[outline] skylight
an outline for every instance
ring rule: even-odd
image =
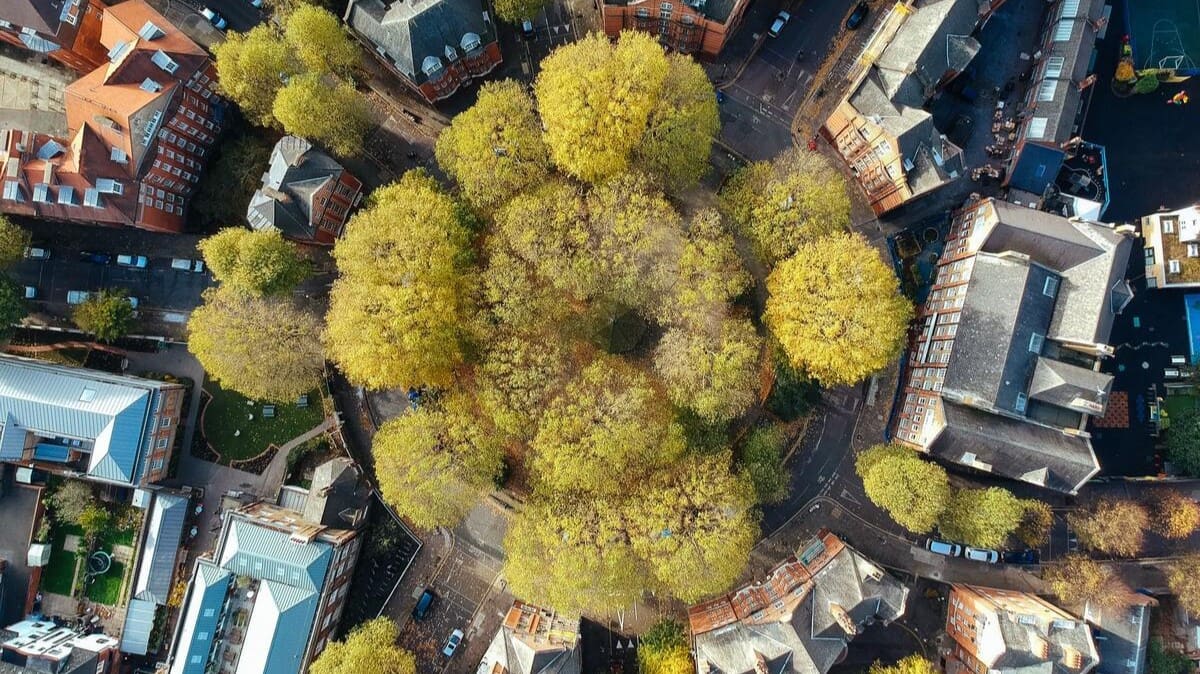
[[[82,391],[79,400],[82,402],[90,402],[94,401],[97,393],[95,389],[85,387]]]
[[[165,35],[164,31],[151,21],[147,21],[138,33],[141,38],[152,41]]]

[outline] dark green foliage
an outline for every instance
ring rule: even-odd
[[[1193,663],[1185,654],[1166,648],[1161,638],[1156,637],[1151,639],[1146,658],[1146,668],[1147,674],[1190,674],[1196,670]]]
[[[787,439],[785,429],[779,425],[757,427],[752,431],[741,450],[740,468],[750,479],[754,486],[758,502],[763,504],[779,502],[786,498],[789,490],[788,474],[783,465],[784,453]]]
[[[783,421],[793,421],[808,413],[820,400],[820,388],[817,382],[808,378],[788,364],[782,348],[775,347],[774,351],[775,355],[775,381],[766,403],[767,410]]]
[[[192,202],[193,211],[204,229],[245,224],[247,208],[254,191],[261,186],[261,178],[268,165],[272,144],[266,139],[251,135],[245,135],[227,142],[220,147],[220,153],[201,180],[197,196]]]
[[[1189,476],[1200,477],[1200,411],[1191,409],[1171,419],[1170,427],[1166,435],[1167,456],[1176,469]]]

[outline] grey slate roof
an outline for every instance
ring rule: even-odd
[[[1004,674],[1070,674],[1091,669],[1097,661],[1096,651],[1089,626],[1085,622],[1077,620],[1048,620],[1041,616],[1024,616],[1013,611],[995,611],[988,617],[996,619],[1004,647],[1003,653],[990,665],[989,669]],[[1080,655],[1082,664],[1080,668],[1068,668],[1063,665],[1064,655],[1069,649]],[[1034,650],[1039,641],[1047,646],[1047,652],[1044,656]]]
[[[1085,414],[1098,415],[1103,413],[1113,381],[1113,376],[1075,365],[1045,358],[1038,358],[1030,388],[1029,394],[1032,399],[1044,402]]]
[[[1070,139],[1083,95],[1076,84],[1087,76],[1097,34],[1092,22],[1101,17],[1105,0],[1060,0],[1050,9],[1050,22],[1047,29],[1050,36],[1049,48],[1044,52],[1042,63],[1052,59],[1063,59],[1057,77],[1052,71],[1044,75],[1041,68],[1034,69],[1036,79],[1028,85],[1035,93],[1031,117],[1046,119],[1046,132],[1039,138],[1029,137],[1055,145]]]
[[[1146,654],[1150,637],[1151,609],[1158,604],[1157,600],[1138,593],[1130,593],[1129,600],[1120,606],[1101,609],[1087,604],[1082,616],[1093,626],[1093,633],[1100,659],[1097,674],[1142,674],[1146,669]]]
[[[969,453],[980,463],[990,464],[992,472],[1001,476],[1033,483],[1055,490],[1073,493],[1100,469],[1088,438],[1069,434],[1033,422],[987,412],[960,404],[943,396],[942,403],[946,426],[929,447],[930,454],[945,461],[970,465],[963,457]]]
[[[314,471],[309,493],[302,510],[305,520],[334,528],[351,528],[357,526],[361,520],[370,496],[370,487],[362,480],[353,461],[347,458],[339,457],[319,465]]]
[[[312,219],[314,195],[329,182],[337,180],[345,169],[331,157],[312,146],[307,140],[293,136],[284,136],[274,147],[267,172],[263,175],[261,188],[254,193],[247,209],[247,220],[254,230],[276,229],[293,238],[310,239],[316,236],[316,226]]]
[[[491,674],[493,666],[501,665],[507,674],[579,674],[582,670],[582,650],[577,637],[569,647],[565,644],[556,647],[544,642],[540,648],[534,648],[527,639],[522,639],[506,625],[502,625],[493,638],[481,662],[481,673]],[[485,663],[489,666],[485,672],[482,667]],[[577,619],[575,629],[579,629]]]
[[[64,366],[0,354],[0,419],[4,423],[0,438],[0,459],[15,460],[14,451],[18,438],[23,442],[27,432],[47,439],[59,437],[92,443],[86,477],[121,484],[137,484],[144,468],[142,464],[161,384],[153,381]]]
[[[189,501],[185,498],[159,491],[153,503],[141,556],[137,580],[133,592],[134,598],[165,606],[170,591]]]
[[[495,41],[495,28],[491,20],[485,20],[485,5],[479,0],[397,0],[386,4],[380,0],[351,0],[344,19],[353,29],[377,47],[385,58],[394,63],[399,70],[418,85],[430,79],[422,69],[428,63],[435,63],[443,67],[453,58],[461,58],[466,52],[469,36],[478,37],[481,47]]]
[[[40,33],[52,35],[57,35],[61,22],[62,9],[69,0],[7,0],[0,4],[0,18],[21,27],[33,29]]]
[[[925,0],[917,3],[917,9],[904,23],[876,61],[876,67],[902,74],[920,83],[920,100],[906,100],[907,105],[918,107],[933,93],[935,87],[948,70],[960,72],[966,68],[981,46],[971,35],[979,18],[979,7],[976,0]]]

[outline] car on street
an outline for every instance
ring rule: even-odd
[[[849,30],[856,30],[862,25],[869,12],[869,5],[865,0],[860,2],[846,20],[846,28]]]
[[[67,303],[70,305],[77,305],[82,304],[88,300],[90,296],[89,291],[76,290],[72,290],[67,292]]]
[[[934,539],[929,539],[926,544],[926,549],[935,554],[951,557],[961,557],[962,549],[960,545]]]
[[[445,646],[442,651],[446,657],[452,657],[462,640],[464,633],[459,629],[455,629],[451,634]]]
[[[527,40],[533,40],[535,36],[534,26],[530,19],[522,19],[521,24],[521,30],[523,38]]]
[[[412,612],[412,616],[414,620],[419,620],[424,619],[437,596],[429,589],[425,589],[414,608]]]
[[[32,286],[23,286],[24,294],[24,298],[27,300],[31,300],[36,299],[37,295],[37,289]]]
[[[46,260],[50,258],[50,252],[47,248],[35,246],[27,246],[24,251],[24,256],[26,259],[37,260]]]
[[[262,6],[262,0],[246,0],[250,5],[256,8],[261,8]]]
[[[999,553],[993,550],[983,549],[966,546],[964,556],[968,560],[993,564],[999,561]]]
[[[204,271],[205,267],[203,260],[195,260],[183,258],[173,258],[171,262],[171,268],[182,271],[190,271],[200,273]]]
[[[108,254],[85,251],[82,251],[79,257],[80,261],[96,264],[106,265],[112,263],[112,256]]]
[[[774,21],[768,30],[768,35],[771,37],[778,37],[780,33],[790,20],[790,14],[786,11],[780,11],[774,20]]]
[[[139,305],[139,298],[130,296],[125,298],[131,307],[136,311]]]
[[[219,14],[207,7],[203,7],[199,13],[215,27],[220,30],[224,30],[227,25],[227,21]]]
[[[1013,564],[1037,564],[1039,561],[1039,551],[1035,549],[1026,549],[1026,550],[1006,552],[1003,556],[1004,563]]]
[[[140,269],[145,269],[148,265],[148,259],[146,256],[126,254],[118,254],[116,260],[116,264],[119,266],[132,267]]]

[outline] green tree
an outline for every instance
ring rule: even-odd
[[[576,364],[589,356],[590,352],[552,334],[524,333],[507,333],[495,338],[478,371],[477,390],[481,404],[498,428],[507,434],[526,440],[531,438],[542,412],[577,368]]]
[[[754,244],[757,256],[769,265],[789,257],[804,244],[844,230],[849,224],[849,199],[844,180],[821,154],[790,148],[771,161],[753,163],[734,174],[721,193],[719,202],[723,211]]]
[[[0,340],[5,339],[12,334],[15,328],[28,313],[28,307],[25,301],[22,287],[5,275],[0,275]]]
[[[796,254],[779,264],[767,279],[768,296],[764,320],[778,339],[792,364],[827,385],[847,385],[856,383],[895,361],[903,348],[908,324],[913,315],[912,305],[899,292],[895,276],[873,248],[859,235],[831,235],[800,247]]]
[[[454,117],[451,124],[438,138],[435,150],[438,163],[457,181],[467,201],[481,209],[491,209],[499,206],[517,193],[544,182],[550,169],[547,149],[542,140],[540,123],[534,110],[533,100],[517,81],[506,80],[482,84],[476,103],[466,111]],[[539,6],[543,0],[534,0]],[[496,4],[498,14],[501,5]]]
[[[751,481],[757,495],[757,501],[762,504],[776,503],[785,499],[789,491],[789,475],[784,466],[784,452],[787,439],[787,434],[784,426],[777,424],[756,427],[749,435],[741,450],[740,466],[742,471]]]
[[[876,505],[883,509],[901,526],[914,533],[925,533],[932,529],[945,512],[951,497],[948,476],[942,467],[921,458],[913,450],[897,445],[876,445],[860,453],[856,459],[855,470],[862,479],[867,497]]]
[[[56,522],[60,524],[79,524],[87,508],[97,502],[91,485],[81,480],[67,479],[60,484],[48,494],[47,501],[51,514]]]
[[[670,189],[680,189],[696,184],[708,169],[711,148],[720,126],[718,108],[714,89],[702,67],[688,55],[673,54],[667,57],[668,70],[656,105],[650,115],[643,139],[636,149],[635,162],[639,167],[660,177]]]
[[[931,661],[917,654],[912,654],[901,659],[893,665],[884,665],[878,660],[869,667],[868,674],[936,674],[940,671]]]
[[[735,249],[733,237],[725,228],[718,212],[712,209],[703,209],[693,217],[687,231],[685,242],[679,256],[677,280],[655,308],[657,318],[665,324],[685,324],[697,329],[717,329],[725,319],[729,303],[749,287],[751,279]]]
[[[310,274],[309,264],[301,257],[295,245],[284,239],[278,230],[271,229],[256,231],[238,227],[228,227],[200,241],[198,247],[214,278],[225,288],[235,293],[255,295],[281,295],[289,293]]]
[[[1048,540],[1053,524],[1053,512],[1049,505],[1043,502],[1031,499],[1024,502],[1025,512],[1015,534],[1020,541],[1030,548],[1039,548]]]
[[[1160,637],[1151,637],[1146,656],[1146,670],[1148,674],[1193,674],[1195,666],[1192,660],[1184,653],[1174,650],[1167,649]]]
[[[483,274],[483,300],[488,311],[490,322],[505,329],[521,333],[551,334],[563,329],[570,320],[573,309],[563,291],[537,275],[532,265],[514,253],[500,237],[491,237],[487,265]]]
[[[675,422],[669,405],[646,375],[616,356],[601,356],[570,381],[544,411],[530,445],[531,455],[529,464],[538,489],[551,492],[576,490],[598,493],[621,493],[630,481],[666,465],[684,452],[683,429]]]
[[[1147,75],[1137,79],[1134,85],[1134,93],[1142,94],[1151,93],[1157,90],[1160,85],[1160,81],[1156,75]]]
[[[654,365],[666,387],[668,394],[677,405],[691,408],[702,417],[710,421],[730,420],[745,412],[757,400],[758,366],[762,349],[762,341],[748,320],[726,319],[715,334],[696,332],[683,328],[670,328],[663,335],[655,352]]]
[[[1009,491],[998,487],[977,489],[963,489],[954,491],[938,523],[938,527],[942,534],[953,540],[961,541],[972,546],[986,548],[998,548],[1003,546],[1009,537],[1019,526],[1027,508],[1025,502],[1017,498]]]
[[[374,388],[422,385],[444,387],[454,382],[453,371],[465,360],[463,327],[472,321],[473,309],[470,300],[475,279],[469,232],[462,209],[432,178],[420,171],[407,173],[396,183],[374,191],[371,205],[355,214],[333,251],[340,275],[331,291],[325,338],[329,356],[354,383]]]
[[[1088,549],[1117,556],[1134,557],[1141,551],[1146,530],[1150,528],[1150,517],[1146,507],[1134,501],[1106,497],[1099,499],[1085,508],[1071,512],[1067,517],[1067,523],[1077,536],[1081,545]]]
[[[669,618],[663,618],[640,636],[637,653],[640,670],[644,674],[690,674],[694,671],[691,658],[688,636],[683,624]]]
[[[230,32],[224,40],[213,45],[220,91],[236,103],[250,121],[264,127],[275,125],[273,108],[276,95],[289,79],[301,72],[301,67],[296,58],[292,47],[281,40],[273,29],[265,24],[260,24],[246,33]]]
[[[1189,476],[1196,477],[1200,476],[1200,410],[1189,408],[1188,410],[1175,416],[1170,419],[1170,427],[1166,434],[1167,456],[1175,468]]]
[[[1200,505],[1195,500],[1176,490],[1166,489],[1153,494],[1150,503],[1153,515],[1152,519],[1154,531],[1165,538],[1172,539],[1185,539],[1200,527]]]
[[[291,78],[275,97],[272,108],[273,115],[287,133],[317,141],[339,156],[350,157],[359,154],[362,150],[364,139],[372,124],[370,110],[364,97],[349,83],[333,79],[317,73],[305,73]]]
[[[1128,589],[1109,565],[1102,564],[1080,554],[1071,554],[1051,565],[1045,565],[1043,572],[1043,579],[1051,593],[1058,597],[1063,604],[1080,605],[1089,602],[1097,606],[1107,608],[1118,606],[1123,602]]]
[[[329,642],[324,651],[314,660],[309,669],[311,674],[415,674],[416,668],[414,656],[397,645],[399,630],[395,623],[387,618],[376,618],[354,628],[343,640]]]
[[[336,15],[324,8],[309,3],[300,3],[285,19],[283,36],[285,43],[292,49],[295,56],[310,72],[333,73],[348,78],[359,65],[361,52],[359,45],[350,38]]]
[[[546,5],[546,0],[497,0],[493,5],[497,17],[506,22],[515,24],[525,19],[533,20]]]
[[[193,311],[188,322],[188,348],[197,358],[211,378],[251,399],[287,403],[314,389],[321,380],[325,363],[320,339],[321,322],[313,313],[301,309],[285,299],[265,298],[218,289],[205,292],[203,303]]]
[[[6,216],[0,213],[0,270],[7,269],[23,259],[25,249],[30,243],[30,236],[28,232],[14,223]]]
[[[1200,554],[1194,552],[1182,557],[1171,561],[1167,567],[1167,584],[1172,594],[1176,595],[1181,606],[1189,613],[1193,615],[1200,615]]]
[[[110,342],[126,335],[133,326],[135,314],[127,292],[123,289],[105,289],[91,295],[88,299],[74,309],[73,320],[80,329],[94,335],[98,340]]]
[[[111,525],[112,517],[108,510],[98,503],[91,503],[83,508],[79,515],[77,522],[83,532],[84,537],[89,541],[93,541]]]
[[[272,146],[258,137],[246,135],[234,138],[221,145],[216,159],[211,163],[201,180],[196,198],[191,201],[191,208],[205,225],[212,227],[234,223],[245,224],[248,205],[254,193],[261,185],[262,176],[268,167]]]
[[[374,437],[372,448],[380,489],[384,498],[396,511],[423,529],[455,525],[475,505],[481,495],[492,488],[502,469],[503,454],[493,429],[487,426],[473,401],[460,394],[451,394],[435,404],[427,404],[392,419],[383,424]]]

